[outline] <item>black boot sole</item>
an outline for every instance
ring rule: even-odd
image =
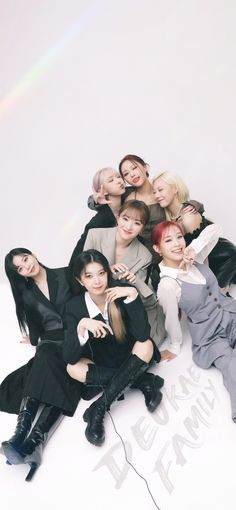
[[[147,408],[149,412],[153,413],[156,409],[160,403],[162,399],[163,396],[161,392],[159,391],[158,391],[153,399],[148,403]]]

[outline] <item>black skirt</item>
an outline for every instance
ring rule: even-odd
[[[90,337],[89,341],[85,345],[81,357],[89,359],[95,363],[96,365],[111,368],[118,369],[130,354],[135,343],[135,339],[126,339],[124,343],[120,343],[113,337],[115,336],[108,334],[104,339],[100,340]],[[158,362],[160,361],[160,353],[157,347],[152,340],[153,346],[153,355],[152,360]]]
[[[62,342],[44,338],[37,347],[35,356],[25,365],[19,368],[7,376],[0,385],[0,411],[16,414],[18,415],[22,398],[28,396],[39,400],[41,403],[50,404],[60,408],[65,415],[72,416],[74,413],[81,397],[81,383],[72,379],[68,374],[66,370],[66,364],[63,360],[62,355]]]

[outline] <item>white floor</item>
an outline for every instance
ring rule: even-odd
[[[125,443],[128,457],[138,471],[148,482],[150,490],[156,503],[152,500],[145,483],[125,461],[123,447],[110,419],[106,417],[106,441],[102,447],[96,448],[88,443],[84,435],[85,426],[82,415],[88,403],[81,400],[74,418],[65,418],[45,449],[43,462],[31,483],[26,483],[24,479],[28,471],[28,466],[7,466],[4,457],[0,455],[1,507],[5,510],[16,508],[40,510],[52,507],[62,509],[73,505],[77,508],[102,510],[134,508],[138,510],[150,510],[158,507],[162,510],[193,510],[220,509],[235,510],[234,500],[236,443],[235,439],[236,427],[231,419],[229,397],[223,386],[221,374],[214,368],[203,372],[192,363],[190,339],[187,331],[181,354],[176,360],[159,364],[156,371],[165,378],[162,404],[152,416],[145,408],[143,396],[135,391],[130,392],[126,398],[112,407],[112,414],[115,424]],[[27,361],[32,355],[33,348],[19,343],[20,337],[14,313],[14,308],[8,287],[3,285],[0,290],[2,298],[1,311],[1,324],[2,338],[0,350],[1,367],[0,378]],[[0,441],[7,439],[13,432],[16,420],[15,416],[1,413],[0,428]]]

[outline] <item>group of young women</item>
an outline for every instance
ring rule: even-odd
[[[186,312],[193,344],[193,359],[202,369],[214,365],[221,370],[231,398],[233,419],[236,420],[235,356],[234,349],[236,338],[236,303],[229,293],[230,284],[236,283],[236,248],[231,242],[220,237],[220,227],[205,218],[203,204],[189,198],[188,190],[181,178],[169,172],[163,172],[150,181],[147,164],[137,155],[126,155],[119,164],[119,172],[109,167],[96,172],[93,181],[93,196],[89,198],[89,204],[96,212],[85,228],[73,251],[68,267],[48,270],[27,248],[17,248],[10,251],[5,260],[5,267],[15,302],[18,321],[25,340],[36,346],[35,356],[25,365],[6,377],[0,387],[0,411],[18,414],[16,429],[10,438],[2,442],[1,450],[9,464],[30,464],[30,472],[25,480],[30,480],[41,462],[44,445],[64,417],[73,415],[81,397],[88,400],[102,393],[85,411],[83,418],[86,423],[85,435],[89,442],[98,446],[103,444],[105,437],[104,418],[112,403],[121,397],[127,388],[141,390],[147,409],[153,413],[162,399],[161,389],[165,380],[148,370],[150,366],[162,359],[170,360],[179,354],[182,341],[179,310]],[[167,334],[169,339],[169,347],[160,353],[159,348]]]

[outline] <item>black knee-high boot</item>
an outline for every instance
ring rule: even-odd
[[[145,372],[133,383],[131,387],[135,389],[140,389],[145,397],[145,403],[147,408],[150,412],[154,412],[157,407],[160,403],[162,399],[162,394],[160,390],[164,383],[164,379],[157,375],[152,374],[154,373]]]
[[[116,371],[106,388],[104,393],[99,399],[92,403],[90,407],[85,412],[83,416],[84,421],[88,423],[85,432],[86,437],[88,441],[97,446],[101,446],[105,438],[105,431],[103,423],[105,412],[109,409],[111,405],[127,387],[128,387],[147,369],[149,365],[143,361],[137,356],[134,354],[130,354],[128,358]]]
[[[8,452],[8,459],[11,464],[29,464],[31,468],[25,480],[30,482],[36,470],[42,462],[42,457],[43,449],[46,443],[50,438],[62,420],[64,416],[59,408],[49,405],[45,405],[39,417],[27,439],[17,448],[13,446]]]
[[[108,383],[114,374],[116,370],[115,368],[105,367],[98,366],[94,364],[88,364],[88,371],[86,377],[86,382],[82,390],[82,398],[85,400],[89,400],[95,397],[98,393],[102,392],[104,388]]]
[[[16,428],[13,435],[9,440],[2,442],[2,450],[8,459],[8,451],[13,447],[18,447],[22,444],[30,430],[38,409],[39,407],[39,401],[33,398],[29,397],[24,397],[21,403],[19,415],[18,415]]]
[[[36,470],[42,462],[42,457],[43,449],[48,441],[55,431],[61,422],[64,417],[62,413],[61,409],[54,406],[46,405],[42,411],[33,429],[28,437],[20,447],[21,454],[23,455],[25,464],[29,464],[31,468],[26,478],[26,481],[30,481],[32,478]]]
[[[114,374],[115,374],[116,370],[115,368],[98,366],[94,364],[89,364],[86,378],[86,382],[82,390],[82,398],[85,400],[90,400],[95,397],[98,393],[102,392],[111,379]],[[146,372],[140,376],[137,381],[134,382],[131,387],[133,389],[140,389],[145,397],[145,401],[147,409],[151,412],[155,410],[161,401],[162,397],[160,390],[164,383],[164,379],[158,375],[154,375],[153,373]]]

